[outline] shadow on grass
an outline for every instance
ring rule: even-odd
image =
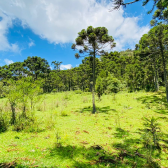
[[[109,111],[117,111],[115,109],[111,109],[110,106],[107,106],[103,107],[96,107],[96,113],[104,113],[108,114]],[[81,109],[77,110],[77,112],[85,113],[86,112],[92,113],[93,109],[91,106],[87,106],[89,107],[85,107]]]
[[[148,168],[161,168],[157,161],[154,159],[161,159],[160,157],[160,153],[157,151],[156,150],[152,152],[152,158],[151,162],[148,162],[149,154],[148,149],[145,147],[144,146],[138,147],[138,143],[139,145],[141,142],[141,140],[137,138],[134,139],[130,138],[131,139],[126,139],[121,143],[114,143],[113,146],[117,151],[118,153],[118,159],[122,160],[123,165],[130,167],[139,168],[143,167]]]
[[[144,148],[137,148],[136,146],[139,142],[140,144],[140,139],[126,139],[121,143],[116,143],[112,144],[112,145],[115,150],[116,151],[111,153],[106,151],[99,145],[92,146],[89,148],[82,147],[70,146],[71,145],[65,146],[57,147],[50,149],[50,155],[46,157],[51,158],[55,157],[58,158],[62,159],[65,163],[65,159],[70,160],[71,160],[71,166],[69,167],[86,168],[94,168],[101,167],[99,168],[110,167],[116,167],[123,168],[128,167],[133,168],[148,167],[147,162],[146,156],[144,153]],[[160,168],[160,166],[156,166],[153,168]],[[154,165],[159,165],[155,162],[153,162]]]
[[[89,168],[100,167],[98,166],[103,167],[107,166],[107,165],[111,167],[120,166],[122,165],[120,161],[120,160],[117,159],[116,155],[114,155],[110,154],[103,149],[103,147],[98,145],[93,146],[89,147],[91,148],[79,147],[68,145],[69,146],[64,146],[56,147],[52,149],[50,149],[50,155],[46,157],[50,158],[53,157],[58,157],[63,160],[65,161],[65,159],[71,160],[73,165],[72,167],[83,168]]]
[[[150,95],[137,98],[137,100],[142,102],[142,103],[146,105],[146,108],[150,109],[154,107],[155,109],[154,111],[160,114],[163,114],[168,115],[168,105],[165,95],[166,94],[162,92],[158,92],[158,93],[153,94],[155,95]]]
[[[143,145],[143,142],[141,138],[129,138],[130,134],[128,130],[125,130],[121,128],[117,128],[115,133],[114,134],[115,138],[120,139],[121,143],[115,143],[111,144],[113,149],[115,149],[115,151],[111,152],[104,150],[102,146],[96,145],[87,148],[83,146],[80,147],[68,145],[69,146],[63,146],[52,148],[50,150],[50,155],[46,157],[58,157],[63,160],[67,159],[68,160],[72,160],[70,161],[74,163],[72,167],[84,168],[86,167],[91,168],[102,167],[118,167],[123,168],[127,167],[134,168],[146,167],[155,168],[160,168],[159,164],[155,161],[153,159],[157,159],[159,158],[161,159],[159,154],[160,150],[155,150],[152,154],[152,159],[151,163],[147,162],[148,158],[148,148]],[[145,132],[145,129],[139,129],[137,133],[142,134]]]
[[[26,166],[18,164],[14,161],[13,162],[5,163],[0,163],[0,168],[28,168],[28,166]]]
[[[123,130],[125,129],[117,128],[116,131],[116,133],[114,133],[114,137],[117,138],[121,139],[122,138],[128,137],[129,135],[129,131]]]

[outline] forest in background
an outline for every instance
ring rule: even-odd
[[[103,92],[108,91],[109,80],[114,80],[119,90],[126,88],[131,92],[140,90],[153,91],[158,91],[160,86],[165,86],[165,81],[167,81],[167,74],[166,70],[167,62],[168,48],[167,44],[168,38],[168,26],[161,24],[151,29],[148,34],[143,35],[139,42],[140,43],[135,45],[135,50],[128,49],[124,51],[118,52],[116,51],[108,53],[108,52],[96,59],[95,64],[95,78],[99,81],[96,83],[103,85]],[[41,89],[43,87],[43,93],[50,92],[54,92],[75,90],[79,90],[83,91],[88,92],[92,90],[93,75],[93,57],[89,56],[84,58],[79,66],[71,69],[65,70],[60,70],[60,65],[62,62],[53,61],[54,69],[51,71],[50,66],[46,59],[36,56],[29,57],[22,62],[17,62],[7,65],[0,67],[1,91],[3,86],[7,86],[9,80],[17,81],[21,79],[25,79],[27,77],[32,77],[32,81],[39,81]]]

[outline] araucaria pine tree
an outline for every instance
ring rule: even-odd
[[[96,111],[95,100],[95,60],[96,56],[100,56],[105,54],[105,53],[104,49],[110,47],[109,49],[111,49],[116,46],[115,45],[113,37],[108,35],[108,31],[107,28],[103,27],[100,27],[94,28],[91,26],[89,26],[86,31],[84,28],[82,31],[78,33],[78,37],[76,39],[76,43],[72,45],[71,49],[78,49],[79,53],[76,53],[75,56],[76,58],[88,56],[89,55],[93,57],[93,74],[92,93],[93,111],[93,115]],[[88,53],[87,54],[87,55],[84,54]]]

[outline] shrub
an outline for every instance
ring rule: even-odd
[[[13,130],[18,132],[22,131],[29,132],[41,132],[42,130],[39,126],[40,124],[37,120],[37,119],[32,112],[30,115],[29,113],[26,117],[26,118],[21,115],[20,115],[16,121],[16,122],[13,127]]]
[[[55,89],[53,89],[52,92],[55,93],[58,91]]]
[[[6,111],[6,113],[2,113],[2,110],[0,109],[1,110],[0,113],[0,133],[3,132],[7,131],[9,124],[9,115]]]
[[[103,95],[104,89],[103,82],[103,78],[99,77],[98,77],[96,81],[96,84],[95,89],[97,94],[99,98],[99,101],[102,95]]]
[[[61,109],[60,115],[63,116],[69,116],[69,115],[68,111],[62,110]]]
[[[121,89],[121,81],[120,80],[116,78],[111,75],[112,76],[108,77],[108,83],[107,90],[110,92],[114,93],[118,93]]]
[[[89,88],[84,88],[86,89],[83,91],[88,92],[91,90]]]
[[[75,93],[77,94],[81,94],[84,93],[80,90],[75,90]]]
[[[5,132],[6,131],[8,126],[7,123],[3,117],[0,117],[0,133],[3,132]]]

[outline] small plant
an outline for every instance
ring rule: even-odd
[[[159,135],[160,129],[158,121],[157,123],[158,119],[153,117],[151,119],[145,118],[144,119],[144,126],[146,127],[146,131],[147,133],[152,135],[152,138],[154,147],[158,148],[159,146]]]
[[[56,134],[56,147],[61,147],[62,146],[60,141],[61,139],[61,137],[59,131],[57,129]]]
[[[161,150],[159,143],[159,137],[160,129],[158,121],[158,119],[153,117],[148,119],[148,118],[145,117],[143,120],[144,120],[145,132],[142,136],[142,138],[145,150],[146,150],[146,156],[147,162],[146,166],[149,167],[154,167],[159,168],[160,166],[156,163],[153,161],[153,155],[155,150],[158,149],[160,153],[160,149]]]
[[[7,129],[8,125],[5,119],[1,116],[0,117],[0,133],[3,132],[5,132]]]
[[[120,128],[120,115],[118,111],[116,111],[116,116],[115,121],[117,129],[118,128]]]
[[[88,99],[85,95],[83,98],[83,103],[87,103],[88,101]]]
[[[61,110],[60,115],[63,116],[68,116],[69,114],[67,111],[63,110]]]
[[[58,101],[56,101],[55,104],[55,105],[58,109],[60,102]]]
[[[67,92],[66,91],[63,97],[63,100],[70,100],[71,97],[69,93]]]
[[[55,124],[55,121],[53,115],[49,115],[51,116],[46,119],[46,124],[45,124],[47,129],[48,129],[52,130],[50,129],[54,128]]]

